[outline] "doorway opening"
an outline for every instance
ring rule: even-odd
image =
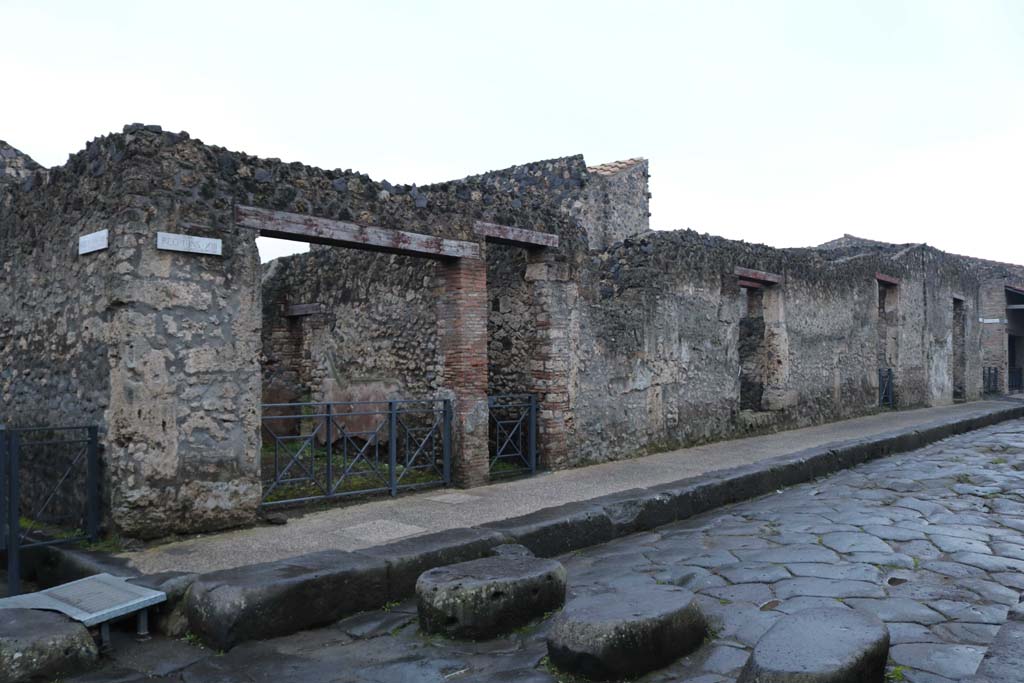
[[[953,302],[952,335],[952,354],[951,359],[952,365],[953,401],[966,401],[966,352],[965,343],[966,329],[965,308],[963,299],[954,297]]]

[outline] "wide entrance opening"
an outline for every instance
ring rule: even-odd
[[[1015,393],[1024,391],[1024,292],[1015,288],[1006,287],[1007,351],[1007,391]]]

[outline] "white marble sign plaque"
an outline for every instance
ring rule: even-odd
[[[157,232],[157,249],[168,250],[218,256],[222,255],[222,241],[219,239],[169,233]]]
[[[979,321],[983,324],[998,324],[1004,322],[999,318],[980,318]]]
[[[84,235],[79,237],[78,251],[79,255],[85,254],[106,249],[108,248],[109,231],[104,229],[99,231]]]

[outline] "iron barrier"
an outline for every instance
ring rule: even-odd
[[[1000,392],[999,369],[998,367],[983,367],[983,394],[997,394]]]
[[[1024,368],[1020,367],[1010,367],[1007,374],[1008,384],[1008,393],[1018,393],[1024,390]]]
[[[21,552],[26,549],[48,545],[67,544],[86,540],[97,541],[99,533],[99,493],[98,428],[93,426],[14,428],[0,426],[0,547],[7,555],[8,596],[18,595],[21,588]]]
[[[891,408],[895,407],[894,392],[894,376],[892,368],[881,368],[878,370],[879,406],[887,406]]]
[[[512,476],[526,474],[535,474],[537,467],[537,397],[531,393],[488,396],[489,425],[490,473],[492,477]]]
[[[396,495],[397,491],[451,484],[452,405],[448,399],[435,400],[397,400],[373,402],[264,404],[262,418],[261,466],[263,490],[262,504],[267,507],[375,493]]]

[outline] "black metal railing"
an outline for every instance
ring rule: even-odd
[[[894,376],[892,368],[879,368],[878,372],[879,406],[895,407],[894,392]]]
[[[377,402],[263,404],[261,462],[264,507],[374,493],[396,495],[399,490],[451,484],[451,442],[452,407],[450,400],[394,400]]]
[[[1007,375],[1007,390],[1011,393],[1016,393],[1024,391],[1024,368],[1020,367],[1009,367]]]
[[[99,499],[98,428],[93,426],[17,428],[0,427],[0,519],[2,523],[0,546],[7,556],[8,595],[18,595],[21,587],[21,552],[26,549],[41,546],[97,540],[99,532]]]
[[[996,394],[1000,393],[1000,375],[998,367],[983,367],[983,394]]]
[[[492,477],[511,476],[535,473],[537,468],[537,403],[536,396],[532,394],[513,394],[488,396],[489,423],[490,473]]]

